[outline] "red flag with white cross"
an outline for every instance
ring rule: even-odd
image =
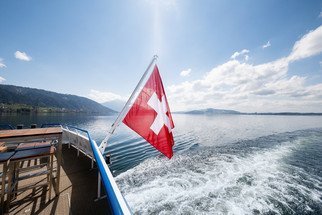
[[[174,144],[172,130],[174,127],[174,125],[169,107],[162,82],[159,72],[158,67],[155,65],[154,69],[151,75],[142,90],[139,94],[132,106],[123,120],[124,125],[125,124],[140,135],[148,142],[162,153],[169,158],[173,157],[173,152],[172,148]]]

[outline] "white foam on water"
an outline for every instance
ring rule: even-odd
[[[275,147],[252,152],[244,155],[224,153],[218,153],[211,148],[207,148],[183,155],[176,155],[170,160],[159,158],[148,159],[139,165],[117,176],[117,183],[133,211],[139,214],[209,214],[246,214],[272,212],[281,213],[281,206],[290,213],[295,213],[291,207],[290,202],[301,204],[301,195],[322,204],[322,193],[317,189],[311,189],[297,182],[302,170],[298,169],[295,175],[288,173],[288,166],[283,162],[283,158],[291,155],[293,150],[301,146],[302,141],[293,141]],[[321,178],[311,178],[308,182],[321,184]],[[293,195],[289,190],[296,190],[300,195]],[[310,212],[311,208],[307,206],[306,210]]]

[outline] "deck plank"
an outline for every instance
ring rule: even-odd
[[[48,128],[44,128],[26,129],[6,130],[0,130],[0,139],[15,137],[35,136],[39,136],[51,134],[60,134],[62,133],[62,129],[59,127],[52,127]]]
[[[105,198],[96,202],[94,200],[96,196],[97,188],[97,169],[91,169],[91,160],[87,157],[81,154],[77,158],[77,152],[72,146],[70,149],[64,144],[62,155],[63,160],[61,168],[60,187],[61,192],[59,196],[55,196],[55,192],[52,192],[51,200],[48,201],[48,187],[40,187],[20,193],[19,194],[16,199],[11,202],[9,214],[90,214],[111,214],[109,206]],[[41,183],[46,181],[46,176],[41,176],[22,181],[18,186],[22,186],[26,183],[34,183],[38,181]],[[57,164],[55,159],[55,169]]]

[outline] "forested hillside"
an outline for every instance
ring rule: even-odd
[[[74,95],[56,93],[54,92],[38,89],[8,85],[4,85],[0,84],[0,112],[69,112],[86,113],[99,114],[110,115],[116,112],[94,101],[87,98]]]

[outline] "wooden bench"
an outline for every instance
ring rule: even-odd
[[[1,184],[1,208],[4,209],[4,202],[6,190],[6,183],[8,172],[8,164],[10,159],[14,154],[16,152],[2,152],[4,153],[0,153],[0,165],[1,163],[3,165],[3,169],[1,179],[2,179]]]
[[[4,142],[0,142],[0,153],[8,151],[7,150],[7,148]]]
[[[53,177],[53,163],[55,152],[55,146],[50,146],[48,147],[44,147],[21,150],[15,151],[14,155],[11,156],[9,164],[8,185],[7,201],[7,205],[6,212],[9,208],[11,199],[13,195],[26,190],[31,189],[38,187],[45,186],[49,186],[49,199],[51,198],[51,194]],[[47,182],[43,183],[38,183],[29,184],[20,188],[18,185],[19,181],[34,177],[40,176],[43,175],[47,175]],[[28,161],[36,159],[40,159],[42,158],[48,158],[46,165],[36,165],[28,167],[23,167],[20,162]],[[47,170],[41,170],[43,166],[47,166]],[[39,167],[39,169],[36,168]]]

